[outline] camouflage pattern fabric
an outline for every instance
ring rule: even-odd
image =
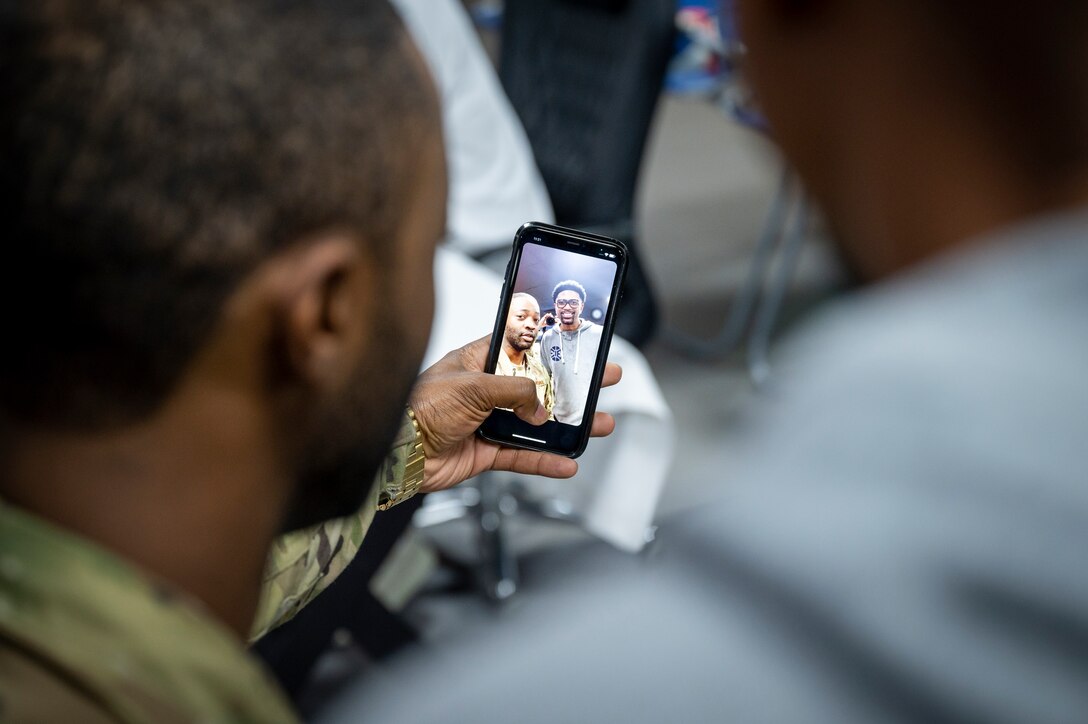
[[[0,501],[0,722],[108,722],[169,724],[184,722],[297,722],[297,716],[260,664],[246,653],[237,637],[206,612],[200,603],[155,580],[90,542]]]
[[[330,585],[348,565],[357,553],[375,513],[379,493],[382,489],[390,493],[398,492],[404,481],[406,462],[416,435],[411,419],[405,414],[392,449],[379,470],[367,498],[359,512],[351,517],[333,520],[281,536],[274,544],[264,573],[262,594],[250,637],[251,642],[288,620]]]
[[[549,419],[554,419],[552,412],[555,403],[553,384],[551,375],[542,363],[537,352],[538,346],[534,345],[525,351],[525,363],[521,366],[515,366],[504,351],[499,353],[496,365],[495,374],[507,376],[524,376],[532,380],[536,386],[538,398],[541,404],[549,414]]]
[[[259,662],[247,654],[236,636],[208,614],[200,602],[152,578],[95,544],[0,501],[0,722],[156,723],[205,722],[298,722],[296,714]],[[333,521],[285,536],[275,543],[269,559],[260,609],[264,617],[253,630],[262,632],[286,620],[333,581],[356,554],[372,516],[380,487],[394,493],[402,485],[405,462],[416,432],[406,415],[393,450],[381,468],[365,505],[356,516]]]

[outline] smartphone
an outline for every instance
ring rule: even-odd
[[[545,451],[575,458],[586,449],[615,323],[616,311],[627,267],[628,250],[616,239],[532,221],[517,230],[500,298],[486,369],[492,373],[528,377],[536,383],[538,397],[549,413],[548,421],[538,426],[522,421],[510,409],[495,409],[478,430],[483,438],[503,445]]]

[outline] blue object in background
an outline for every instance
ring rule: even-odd
[[[676,48],[666,78],[666,91],[682,94],[710,94],[719,91],[727,74],[724,50],[721,5],[717,0],[682,0],[678,4],[676,17],[677,33]],[[728,24],[732,27],[731,19]]]
[[[503,4],[497,0],[481,0],[468,6],[474,25],[482,30],[497,30],[501,28],[503,16]]]

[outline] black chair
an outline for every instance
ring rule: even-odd
[[[658,314],[650,283],[639,259],[633,220],[635,190],[646,140],[675,40],[675,0],[506,0],[499,68],[501,81],[523,124],[554,207],[557,223],[611,236],[627,243],[632,252],[623,302],[617,316],[617,333],[639,347],[649,340],[656,329]]]

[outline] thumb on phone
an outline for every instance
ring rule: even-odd
[[[481,375],[476,383],[482,396],[481,403],[489,411],[494,408],[511,408],[519,418],[533,425],[543,424],[548,418],[548,412],[541,404],[537,395],[536,385],[526,377],[512,377],[496,375]]]

